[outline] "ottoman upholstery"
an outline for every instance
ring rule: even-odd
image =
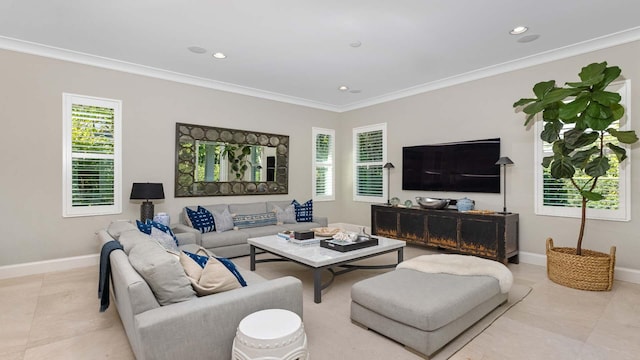
[[[498,280],[489,276],[466,276],[447,274],[432,274],[410,269],[398,269],[361,281],[352,286],[351,320],[397,341],[427,356],[432,354],[498,306],[507,300],[507,293],[501,293]]]

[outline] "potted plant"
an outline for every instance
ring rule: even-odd
[[[581,220],[576,248],[554,248],[552,239],[547,239],[547,270],[549,278],[556,283],[575,288],[589,290],[610,290],[613,282],[613,271],[615,263],[615,246],[611,247],[610,254],[582,249],[588,203],[602,200],[604,195],[597,189],[598,179],[605,175],[615,161],[622,163],[627,157],[625,149],[613,143],[610,139],[617,139],[618,143],[631,144],[639,141],[635,131],[619,131],[612,125],[624,115],[624,108],[620,103],[622,98],[618,93],[607,91],[607,87],[621,75],[621,69],[616,66],[607,66],[606,62],[589,64],[579,72],[580,82],[568,82],[560,88],[554,80],[537,83],[533,88],[535,98],[523,98],[513,104],[516,109],[523,106],[522,111],[527,115],[525,126],[540,118],[544,123],[544,128],[540,135],[542,140],[552,145],[553,155],[543,158],[542,166],[549,169],[550,176],[555,179],[567,179],[581,197]]]

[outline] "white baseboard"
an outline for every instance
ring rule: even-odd
[[[616,280],[629,282],[637,284],[640,284],[640,270],[622,267],[615,267],[614,275],[614,279]],[[520,262],[530,264],[542,266],[546,267],[546,255],[539,254],[526,252],[519,252],[519,258]]]
[[[99,261],[99,254],[88,255],[43,261],[34,262],[12,265],[0,266],[0,279],[4,279],[52,272],[68,270],[78,268],[98,265]]]

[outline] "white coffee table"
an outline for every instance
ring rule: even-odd
[[[248,242],[250,246],[250,271],[255,271],[256,263],[287,260],[295,262],[313,269],[314,285],[314,303],[321,303],[321,292],[334,281],[335,276],[358,269],[371,269],[392,268],[403,261],[403,250],[406,245],[405,241],[391,239],[379,236],[375,236],[378,240],[378,245],[346,252],[342,252],[321,247],[318,243],[305,245],[296,244],[274,235],[261,237],[249,238]],[[384,254],[397,251],[397,263],[382,265],[356,265],[350,264],[356,261]],[[280,258],[256,259],[256,248],[275,255]],[[332,274],[331,279],[323,285],[321,281],[321,272],[326,269]],[[342,269],[334,271],[335,266]]]

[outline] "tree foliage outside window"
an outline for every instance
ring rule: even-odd
[[[312,129],[313,159],[313,200],[318,201],[327,201],[334,200],[335,196],[334,192],[335,186],[334,159],[335,155],[335,131],[331,129],[314,128]]]
[[[386,124],[378,124],[354,129],[353,145],[354,157],[354,201],[382,202],[385,201],[387,188],[386,183],[386,179],[383,175],[383,167],[386,161]]]
[[[120,213],[121,209],[120,174],[120,123],[120,101],[88,97],[77,95],[63,94],[64,160],[64,187],[63,216],[70,216],[94,215]]]

